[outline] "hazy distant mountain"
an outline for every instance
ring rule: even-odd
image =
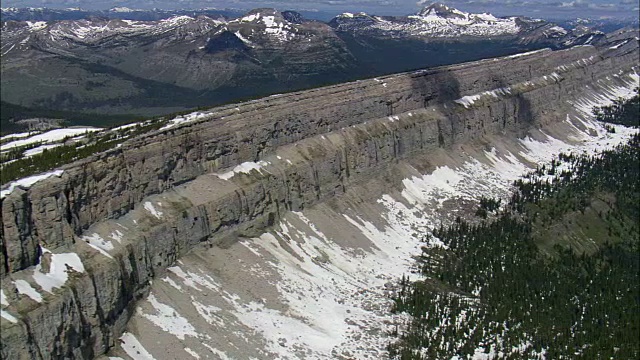
[[[217,101],[227,101],[238,97],[259,95],[344,78],[356,70],[356,62],[344,44],[329,26],[320,22],[303,20],[300,15],[291,12],[281,13],[271,9],[257,9],[239,18],[231,20],[206,16],[191,17],[184,15],[156,21],[144,21],[96,18],[47,22],[40,21],[4,22],[2,28],[2,100],[25,105],[71,108],[95,108],[107,104],[121,108],[186,107]]]
[[[506,38],[528,42],[540,42],[552,47],[569,46],[578,43],[582,43],[572,31],[543,20],[524,17],[496,17],[487,13],[474,14],[461,11],[439,3],[435,3],[426,7],[416,14],[408,16],[378,16],[361,13],[356,14],[344,13],[331,20],[329,24],[338,31],[351,33],[357,35],[371,36],[385,38],[410,38],[424,40],[450,40],[461,41],[483,40],[487,38]]]
[[[2,100],[14,104],[43,108],[120,113],[156,114],[349,80],[418,68],[436,66],[510,54],[547,47],[560,48],[597,41],[602,34],[587,27],[566,28],[546,21],[520,17],[496,17],[488,13],[471,14],[439,4],[431,4],[413,16],[380,16],[345,13],[326,23],[305,19],[299,12],[256,9],[240,16],[230,17],[231,13],[219,10],[181,11],[114,9],[98,12],[89,12],[77,9],[58,10],[46,9],[2,9]]]

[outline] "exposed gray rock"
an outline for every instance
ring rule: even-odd
[[[2,358],[93,358],[112,347],[134,309],[135,301],[147,292],[151,281],[197,244],[205,241],[222,246],[238,236],[255,236],[273,224],[286,211],[302,209],[345,192],[366,178],[383,171],[395,161],[491,134],[512,133],[521,134],[537,124],[564,120],[566,100],[592,82],[637,66],[637,41],[635,50],[613,57],[602,56],[595,47],[580,47],[558,52],[545,51],[525,56],[484,61],[439,69],[390,76],[278,96],[210,110],[207,119],[154,133],[127,142],[121,147],[66,166],[62,176],[46,179],[25,190],[16,190],[2,200],[2,288],[11,304],[3,309],[20,318],[16,324],[2,320]],[[45,300],[40,304],[16,294],[9,279],[29,277],[39,259],[41,246],[53,252],[77,252],[86,271],[72,273],[65,286],[44,294]],[[104,240],[119,227],[123,235],[109,238],[113,248],[107,257],[88,246],[81,236],[101,235]],[[262,160],[261,169],[237,173],[227,180],[214,175],[243,162]],[[480,93],[509,86],[511,92],[494,95]],[[478,93],[473,102],[453,101]]]

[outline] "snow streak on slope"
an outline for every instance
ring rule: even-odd
[[[72,127],[68,128],[56,129],[42,133],[9,142],[0,146],[0,151],[32,144],[43,143],[51,143],[59,141],[63,139],[85,134],[92,132],[104,130],[102,128],[88,127]]]
[[[3,309],[1,309],[0,312],[0,318],[8,321],[13,323],[17,323],[17,319],[12,315],[10,313]],[[0,306],[4,307],[9,306],[9,303],[6,296],[4,292],[4,290],[0,290]]]
[[[4,198],[13,192],[17,187],[24,188],[28,188],[36,183],[40,181],[48,178],[52,176],[56,176],[59,177],[63,174],[63,170],[55,170],[55,171],[23,178],[10,183],[6,189],[0,191],[0,199]]]
[[[162,281],[154,283],[151,297],[141,303],[141,309],[133,319],[130,330],[140,329],[139,341],[155,358],[172,357],[283,359],[385,358],[389,332],[408,321],[406,316],[389,314],[392,303],[390,299],[399,278],[405,274],[416,279],[413,256],[421,253],[421,247],[444,246],[436,237],[424,242],[424,235],[442,222],[453,221],[461,204],[475,204],[480,196],[508,197],[512,182],[537,164],[550,162],[559,152],[589,152],[612,147],[625,141],[636,131],[616,125],[616,133],[609,133],[583,109],[605,104],[638,84],[638,77],[632,74],[624,88],[602,87],[587,89],[583,97],[574,101],[577,110],[567,114],[566,121],[517,141],[505,141],[483,150],[460,154],[455,161],[444,161],[430,174],[422,175],[406,163],[407,175],[399,191],[389,191],[372,203],[336,199],[341,206],[319,205],[301,212],[287,213],[270,231],[252,239],[243,239],[229,247],[195,251],[180,260]],[[478,349],[476,359],[487,359],[501,354],[483,354],[484,349]],[[563,139],[553,138],[552,133],[564,133]],[[179,330],[167,328],[168,322],[175,323]],[[522,343],[523,348],[532,344]]]

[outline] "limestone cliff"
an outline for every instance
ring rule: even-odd
[[[273,224],[286,212],[299,210],[342,193],[399,160],[488,135],[510,133],[520,135],[535,125],[564,120],[566,101],[586,87],[602,81],[624,84],[624,75],[637,70],[638,43],[632,40],[625,48],[583,46],[561,51],[544,51],[429,70],[400,74],[284,95],[213,109],[200,121],[148,134],[107,152],[63,167],[64,173],[39,182],[28,189],[17,189],[1,200],[2,257],[0,261],[3,295],[3,310],[15,315],[14,322],[3,319],[1,355],[8,359],[93,358],[113,347],[140,297],[146,293],[151,281],[198,243],[223,244],[239,236],[254,236]],[[57,254],[77,253],[83,266],[70,266],[65,284],[42,292],[44,302],[25,294],[30,291],[15,284],[33,283],[31,274],[53,272]]]

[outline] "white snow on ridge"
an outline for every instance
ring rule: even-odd
[[[266,27],[264,31],[268,34],[273,36],[282,41],[289,40],[296,36],[289,30],[292,30],[292,27],[286,24],[276,22],[274,16],[263,16],[262,20]]]
[[[544,31],[545,36],[550,37],[554,37],[566,35],[568,33],[567,30],[561,27],[556,25]]]
[[[198,353],[191,349],[187,347],[186,347],[183,349],[193,357],[197,359],[200,359],[200,355]]]
[[[51,130],[43,133],[16,140],[0,145],[0,150],[5,150],[13,148],[42,142],[43,143],[48,143],[60,141],[67,137],[72,137],[84,134],[88,132],[94,132],[103,130],[102,128],[90,127],[73,127],[71,128],[64,128]]]
[[[504,58],[509,58],[511,59],[516,58],[533,55],[534,54],[549,51],[551,50],[549,48],[545,48],[543,49],[542,49],[526,52],[516,54],[507,56]]]
[[[242,35],[240,32],[241,31],[236,31],[234,34],[242,41],[246,44],[250,46],[253,46],[253,43],[249,40],[243,36]]]
[[[453,36],[494,36],[512,34],[518,33],[520,29],[516,23],[515,18],[497,18],[490,14],[469,14],[453,9],[454,13],[458,14],[458,17],[444,17],[437,15],[433,8],[429,13],[420,15],[408,16],[413,21],[408,24],[402,24],[386,22],[375,25],[383,30],[404,31],[415,35],[438,36],[446,37]]]
[[[248,174],[253,170],[260,172],[262,172],[262,168],[270,164],[269,162],[261,160],[257,162],[244,162],[239,165],[235,166],[233,170],[224,173],[218,174],[219,173],[213,174],[221,179],[225,180],[229,180],[234,176],[239,173],[243,173]]]
[[[5,135],[1,137],[0,136],[0,141],[9,140],[7,139],[22,138],[27,137],[36,134],[33,132],[26,132],[22,133],[16,133]]]
[[[474,104],[478,100],[485,96],[491,96],[497,98],[501,96],[505,96],[511,93],[511,87],[502,87],[504,88],[499,88],[472,95],[464,96],[461,98],[453,101],[463,106],[466,108],[468,108]]]
[[[42,30],[42,29],[46,28],[47,24],[47,22],[43,21],[36,21],[34,22],[30,21],[26,21],[26,23],[29,28],[29,30],[34,31]]]
[[[631,39],[627,39],[622,42],[616,45],[610,47],[609,49],[616,49],[624,45],[630,41],[631,41]]]
[[[166,19],[160,20],[161,23],[172,26],[177,26],[185,24],[195,20],[194,18],[189,16],[183,15],[178,15],[180,16],[176,16]]]
[[[136,11],[138,11],[127,7],[114,7],[109,10],[110,12],[127,13]]]
[[[1,199],[11,194],[16,187],[27,188],[42,180],[46,179],[50,177],[55,176],[59,177],[63,174],[63,170],[56,170],[54,171],[24,178],[11,182],[6,189],[0,191],[0,199]]]
[[[205,118],[210,114],[201,112],[196,112],[188,114],[181,116],[179,116],[168,121],[170,122],[159,130],[164,130],[184,124],[196,121]]]
[[[238,21],[243,22],[251,22],[260,18],[260,13],[255,13],[257,14],[251,14],[238,19]]]

